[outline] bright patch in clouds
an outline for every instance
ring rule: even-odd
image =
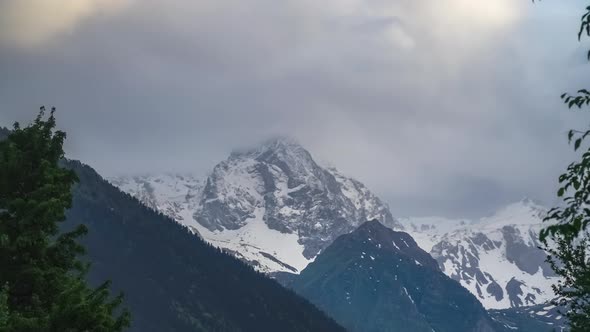
[[[23,46],[30,46],[39,45],[60,34],[72,31],[80,21],[95,14],[106,14],[115,12],[125,7],[131,0],[62,0],[58,1],[52,0],[2,0],[0,4],[0,43],[8,43]]]
[[[380,31],[374,29],[375,36],[391,46],[390,51],[395,52],[399,50],[414,50],[417,44],[422,44],[431,51],[433,47],[440,46],[451,49],[463,48],[471,56],[471,49],[490,43],[485,40],[498,33],[503,33],[521,18],[523,11],[532,7],[529,2],[516,0],[453,0],[439,1],[417,0],[398,0],[394,1],[376,0],[371,1],[363,0],[338,0],[316,1],[306,0],[296,6],[307,13],[308,26],[326,27],[316,21],[347,23],[361,21],[372,22],[381,22],[391,19],[391,25],[383,24]],[[463,61],[460,56],[453,55],[456,61]]]
[[[471,0],[451,0],[447,1],[436,1],[434,8],[437,8],[439,13],[450,12],[454,18],[466,21],[470,21],[481,24],[500,25],[508,23],[518,18],[522,9],[522,5],[521,1],[515,0],[499,0],[487,1],[481,0],[477,1]],[[527,2],[523,2],[527,5],[531,5]]]

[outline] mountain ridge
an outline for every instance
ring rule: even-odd
[[[500,331],[482,306],[472,294],[442,272],[437,263],[430,255],[417,246],[408,233],[392,231],[377,221],[368,221],[354,231],[340,236],[297,276],[292,279],[287,285],[329,314],[346,328],[353,332],[412,331],[468,331],[487,332]]]
[[[227,159],[219,163],[205,180],[187,177],[161,176],[115,179],[111,180],[122,189],[184,225],[213,245],[233,254],[252,265],[258,270],[276,276],[278,272],[299,273],[339,235],[350,233],[367,220],[378,219],[390,228],[407,231],[421,247],[434,256],[442,270],[472,292],[488,308],[500,309],[538,304],[552,299],[551,286],[555,281],[549,266],[544,263],[545,253],[537,248],[537,235],[540,228],[544,208],[529,198],[499,209],[494,215],[476,220],[437,218],[394,218],[387,205],[358,181],[343,175],[335,168],[323,168],[314,161],[310,153],[293,140],[280,138],[271,140],[253,148],[234,151]]]
[[[235,151],[225,160],[216,165],[204,182],[196,180],[184,181],[156,176],[139,178],[135,177],[113,178],[111,182],[156,210],[166,214],[188,227],[214,245],[233,253],[263,272],[300,272],[324,248],[339,235],[350,232],[365,221],[376,218],[395,228],[403,227],[392,216],[387,205],[361,183],[342,174],[333,168],[324,168],[315,162],[310,153],[292,139],[280,138],[268,141],[257,147]],[[182,190],[172,189],[172,183],[181,183]]]

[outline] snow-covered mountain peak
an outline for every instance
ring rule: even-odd
[[[475,220],[456,220],[441,218],[410,218],[401,220],[410,234],[415,238],[419,245],[434,257],[443,271],[473,293],[488,308],[504,308],[538,304],[551,300],[553,296],[551,285],[556,281],[554,273],[545,261],[546,253],[538,248],[540,244],[538,240],[539,232],[545,226],[542,221],[547,209],[533,200],[526,199],[504,206],[491,216]]]
[[[195,212],[194,219],[209,230],[235,230],[245,226],[258,208],[262,208],[262,217],[265,223],[270,229],[286,234],[298,234],[300,243],[305,245],[304,257],[311,259],[334,238],[344,233],[349,232],[367,220],[378,219],[388,226],[397,225],[387,207],[362,184],[339,173],[322,167],[315,162],[308,151],[292,140],[283,138],[272,140],[252,149],[232,154],[229,158],[216,166],[206,183],[200,209]]]
[[[169,190],[160,191],[149,179],[131,178],[119,183],[122,189],[141,199],[147,205],[168,214],[166,207],[171,204],[179,207],[179,211],[169,215],[193,230],[211,243],[232,252],[250,263],[263,272],[286,271],[298,273],[323,249],[339,236],[352,231],[367,220],[376,219],[389,227],[400,229],[404,228],[392,216],[387,206],[361,183],[333,169],[324,168],[316,163],[309,152],[294,140],[287,138],[276,138],[253,148],[234,152],[225,160],[216,165],[208,177],[204,180],[198,195],[187,200],[185,196]],[[154,182],[159,178],[153,177]]]
[[[289,137],[284,137],[280,136],[264,141],[260,145],[235,150],[231,153],[230,158],[248,158],[260,160],[271,160],[272,158],[276,158],[280,160],[294,162],[313,162],[311,155],[306,149],[302,147],[298,141]]]
[[[315,162],[311,154],[294,139],[287,137],[278,137],[268,140],[257,146],[249,148],[233,151],[227,161],[244,161],[249,160],[264,164],[271,165],[272,170],[283,173],[288,176],[292,187],[300,185],[305,185],[315,187],[321,186],[326,183],[325,175],[322,167]]]
[[[509,225],[518,225],[538,227],[542,227],[542,225],[539,221],[543,219],[547,212],[547,209],[539,203],[531,199],[525,198],[525,199],[508,205],[500,209],[493,215],[489,217],[483,218],[480,221],[482,227],[492,226],[497,227]]]
[[[262,154],[269,151],[276,153],[278,152],[285,153],[296,153],[307,152],[297,140],[291,137],[283,136],[278,136],[264,141],[257,146],[248,148],[241,152],[248,153]],[[235,151],[233,152],[240,153]]]

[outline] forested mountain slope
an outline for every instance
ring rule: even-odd
[[[79,174],[80,182],[75,188],[73,206],[69,212],[65,228],[81,223],[87,225],[89,232],[82,241],[87,249],[87,258],[92,264],[90,275],[91,282],[97,283],[106,279],[112,279],[113,289],[124,291],[126,303],[132,314],[132,331],[344,331],[341,327],[308,302],[273,281],[254,271],[251,267],[207,244],[184,227],[155,212],[108,183],[91,168],[75,161],[68,161],[64,164]]]

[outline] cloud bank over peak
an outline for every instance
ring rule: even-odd
[[[320,160],[328,161],[350,176],[360,179],[389,202],[395,214],[480,215],[510,201],[529,196],[552,202],[556,177],[571,158],[564,136],[582,118],[563,109],[558,95],[582,87],[590,73],[576,35],[581,9],[574,4],[547,2],[533,5],[529,1],[411,0],[208,0],[62,1],[59,9],[48,5],[54,1],[8,0],[0,2],[0,69],[0,123],[30,120],[40,104],[57,105],[60,123],[69,132],[68,154],[90,163],[107,175],[134,172],[189,171],[204,173],[236,147],[250,145],[275,135],[294,136]]]

